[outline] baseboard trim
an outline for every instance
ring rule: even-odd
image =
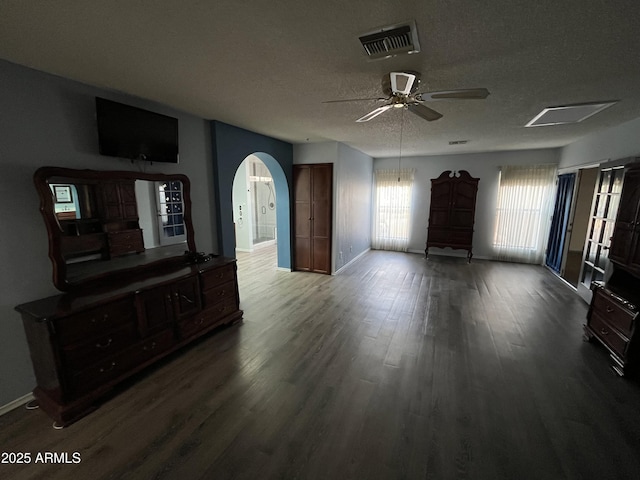
[[[431,251],[429,252],[429,256],[440,256],[460,258],[467,258],[467,253],[459,250],[457,251],[454,250],[449,252],[443,251],[437,251],[439,252]],[[486,256],[473,254],[472,261],[475,259],[480,260],[494,260],[493,258]],[[420,254],[424,256],[425,252],[424,250],[417,250],[409,249],[406,253]]]
[[[292,272],[292,270],[291,268],[281,267],[276,267],[276,269],[277,271]]]
[[[362,252],[355,257],[346,264],[342,266],[337,270],[334,273],[334,275],[339,273],[342,270],[356,261],[365,254],[371,250],[372,249],[368,248]]]
[[[0,406],[0,416],[1,416],[27,403],[31,401],[35,398],[31,392],[21,397],[10,402],[6,405]]]
[[[575,286],[566,280],[557,272],[556,272],[548,266],[544,265],[545,268],[562,282],[568,287],[574,291],[575,292],[577,292],[577,286]]]

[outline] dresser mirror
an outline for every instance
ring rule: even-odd
[[[168,175],[125,171],[101,171],[43,167],[35,172],[34,181],[40,197],[40,209],[46,224],[49,240],[49,253],[53,266],[53,282],[58,289],[65,291],[96,284],[167,264],[184,261],[185,251],[196,252],[191,217],[190,183],[186,176],[177,174]]]

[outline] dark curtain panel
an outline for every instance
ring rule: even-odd
[[[568,225],[576,173],[571,173],[558,176],[558,186],[551,227],[547,247],[546,265],[556,272],[560,272],[562,261],[562,256],[566,239],[566,233]]]

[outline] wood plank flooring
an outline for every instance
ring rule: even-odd
[[[245,322],[213,334],[135,379],[91,415],[59,432],[42,412],[17,409],[0,418],[0,452],[18,452],[80,452],[79,464],[0,465],[0,478],[23,479],[426,479],[637,479],[640,471],[640,382],[614,376],[603,348],[582,341],[582,327],[588,307],[559,279],[542,267],[434,256],[425,261],[421,255],[371,251],[335,276],[276,271],[273,247],[239,255],[240,296]]]

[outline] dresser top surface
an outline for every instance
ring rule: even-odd
[[[235,259],[219,256],[202,263],[182,265],[166,270],[152,272],[146,275],[132,278],[128,281],[119,283],[107,282],[101,286],[76,293],[66,293],[52,296],[19,305],[14,308],[19,312],[30,317],[35,321],[46,321],[90,308],[96,307],[129,296],[133,297],[135,293],[175,282],[183,278],[188,278],[208,270],[222,267],[235,263]]]

